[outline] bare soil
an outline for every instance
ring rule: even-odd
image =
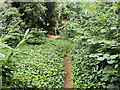
[[[56,40],[54,39],[58,38],[63,36],[58,36],[60,35],[56,36],[47,34],[48,35],[44,35],[49,39],[52,40]]]
[[[69,61],[70,55],[72,51],[69,51],[65,56],[65,60],[64,64],[66,75],[65,73],[64,80],[64,84],[63,88],[73,88],[74,85],[71,72],[72,70],[71,64],[72,66],[70,59]]]
[[[68,89],[69,88],[70,89],[71,88],[72,89],[74,85],[71,72],[72,70],[71,64],[72,66],[70,59],[69,61],[70,55],[72,51],[70,51],[68,52],[67,53],[64,58],[65,58],[64,66],[65,68],[65,73],[66,71],[64,78],[64,84],[63,88]],[[61,37],[63,36],[57,36],[51,35],[47,34],[49,35],[45,35],[48,39],[53,40],[57,38]],[[75,47],[78,45],[74,44]]]

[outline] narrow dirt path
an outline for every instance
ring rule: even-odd
[[[57,36],[46,34],[48,35],[45,35],[48,39],[53,40],[55,40],[57,38],[63,37],[59,35]]]
[[[64,63],[65,71],[66,73],[64,77],[64,84],[63,88],[71,88],[73,90],[74,84],[72,77],[72,73],[71,75],[72,69],[72,63],[69,59],[72,51],[70,51],[65,55],[65,59],[66,61]],[[74,48],[75,48],[79,45],[76,44],[74,44]]]
[[[65,68],[65,73],[66,71],[64,78],[64,84],[63,88],[67,89],[67,88],[71,89],[69,88],[73,89],[74,84],[73,81],[71,71],[72,73],[72,64],[70,60],[69,61],[70,55],[72,51],[70,51],[68,52],[67,53],[64,58],[65,58],[64,66]],[[46,35],[47,38],[51,40],[55,40],[56,38],[63,37],[61,36],[48,35],[50,34]],[[76,46],[76,44],[73,45],[75,46],[74,49]]]
[[[70,51],[66,54],[65,59],[66,61],[64,63],[65,71],[66,73],[64,77],[64,84],[63,88],[73,88],[74,85],[71,72],[72,70],[71,64],[72,66],[70,59],[69,61],[70,55],[72,51]]]

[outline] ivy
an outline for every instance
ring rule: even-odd
[[[68,41],[58,40],[45,40],[47,41],[43,44],[39,45],[32,45],[26,44],[19,48],[19,52],[14,54],[11,59],[12,59],[13,63],[13,67],[14,71],[12,71],[13,75],[13,79],[12,82],[9,83],[9,85],[5,83],[7,82],[6,80],[3,84],[4,88],[13,88],[17,87],[24,88],[44,88],[62,88],[64,83],[64,82],[63,78],[65,73],[64,70],[64,56],[73,46],[72,44],[67,42]],[[9,52],[7,49],[5,52]]]

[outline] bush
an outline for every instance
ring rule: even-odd
[[[31,2],[33,3],[29,2],[16,2],[12,3],[12,7],[13,6],[18,8],[20,13],[24,15],[21,17],[25,22],[29,29],[30,28],[38,28],[38,29],[42,28],[48,31],[53,31],[55,28],[57,24],[58,19],[60,19],[61,12],[63,5],[62,7],[62,3],[58,2]]]
[[[0,26],[0,30],[1,28],[0,35],[2,35],[2,36],[6,34],[7,34],[12,27],[18,22],[21,21],[21,17],[20,19],[21,14],[19,12],[17,8],[11,6],[11,4],[5,4],[5,7],[0,14],[0,19],[1,17],[0,23],[1,21]],[[22,34],[26,31],[22,31],[21,27],[20,29],[20,24],[19,25],[18,24],[10,34],[12,35],[14,32],[14,36],[8,39],[7,42],[9,45],[14,45],[14,46],[18,44],[21,39],[21,37],[24,35]],[[22,25],[24,23],[22,22],[21,22]]]
[[[118,16],[114,11],[117,11],[117,5],[111,6],[111,4],[100,3],[96,4],[95,2],[95,5],[90,11],[91,7],[89,7],[90,3],[83,3],[83,7],[82,5],[77,8],[80,10],[82,6],[82,10],[80,12],[76,12],[71,10],[68,12],[70,16],[72,12],[73,15],[75,16],[69,20],[70,24],[64,26],[65,32],[66,33],[68,34],[71,29],[76,31],[77,33],[75,37],[73,38],[72,39],[72,43],[73,42],[79,45],[78,46],[73,52],[71,56],[73,68],[74,87],[77,88],[114,88],[119,89],[120,85],[119,86],[120,80],[119,81],[120,75],[120,70],[119,72],[120,65],[119,59],[120,60],[119,52],[118,52],[120,48],[119,49],[119,45],[118,36],[119,38],[118,30],[117,26]],[[91,12],[91,14],[89,13],[90,14],[85,13],[86,8],[87,6],[88,12]],[[70,37],[69,35],[66,36]],[[76,5],[75,3],[74,7]],[[103,5],[102,7],[100,6]],[[76,16],[76,20],[75,18]]]
[[[45,42],[46,40],[45,35],[43,35],[47,32],[42,29],[32,28],[31,27],[30,35],[31,33],[31,37],[29,37],[29,39],[25,42],[33,44],[41,44]]]

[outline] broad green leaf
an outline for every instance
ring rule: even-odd
[[[99,74],[103,71],[101,70],[100,70],[96,73]]]
[[[105,57],[109,57],[111,55],[107,54],[102,55]]]
[[[114,59],[119,56],[117,55],[111,55],[110,58],[112,59]]]
[[[118,68],[119,64],[117,64],[116,63],[115,68]]]
[[[116,29],[116,27],[112,27],[109,29],[113,29],[111,30]]]
[[[112,77],[111,81],[109,82],[113,82],[118,80],[117,77]]]
[[[101,29],[101,33],[105,33],[107,31],[105,29]]]
[[[97,58],[97,60],[103,61],[105,58],[104,57],[101,57]]]
[[[104,54],[101,53],[96,54],[100,56]]]
[[[106,62],[109,64],[113,64],[115,61],[115,60],[111,60]]]
[[[89,57],[98,57],[98,55],[96,54],[93,54],[89,55]]]

